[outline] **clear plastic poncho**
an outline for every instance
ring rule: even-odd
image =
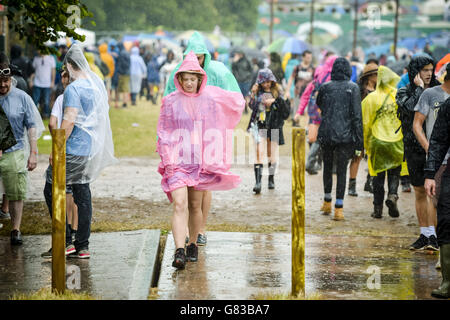
[[[74,128],[66,143],[66,176],[67,184],[81,184],[90,183],[94,181],[105,167],[112,165],[118,162],[114,155],[114,148],[110,123],[108,97],[103,81],[91,70],[80,46],[74,43],[67,53],[64,62],[67,68],[71,81],[70,85],[65,89],[63,106],[64,114],[63,119],[68,121],[74,123]],[[81,106],[75,107],[70,105],[71,99],[68,98],[68,90],[71,90],[75,97],[74,101],[78,100]]]

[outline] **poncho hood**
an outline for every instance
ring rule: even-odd
[[[426,65],[431,64],[433,65],[433,70],[430,84],[432,84],[436,82],[435,75],[435,65],[434,60],[427,55],[417,55],[412,58],[407,68],[409,78],[411,87],[415,89],[416,86],[414,82],[414,79],[421,69],[423,69]]]
[[[196,54],[203,54],[205,55],[205,59],[203,69],[207,69],[209,64],[211,60],[211,55],[208,50],[203,37],[199,32],[195,31],[190,38],[186,49],[184,53],[185,57],[189,52],[193,51]]]
[[[105,43],[102,44],[98,47],[100,55],[101,54],[106,54],[108,51],[108,45]]]
[[[131,50],[131,55],[136,56],[140,55],[139,54],[139,48],[137,47],[133,47]]]
[[[188,96],[192,96],[194,97],[200,95],[206,85],[207,81],[207,76],[205,71],[201,67],[198,61],[196,54],[191,50],[185,57],[179,69],[175,74],[174,81],[176,87],[179,91]],[[203,78],[201,83],[200,88],[197,93],[186,93],[183,89],[181,85],[178,80],[178,75],[184,72],[189,72],[198,73],[202,74]]]
[[[393,90],[396,90],[398,82],[400,81],[400,77],[393,71],[387,67],[382,65],[378,67],[377,82],[376,90],[380,91],[389,92]]]
[[[335,60],[335,61],[332,67],[331,76],[331,80],[350,80],[352,74],[352,70],[350,64],[347,59],[343,58],[344,57],[340,57]]]

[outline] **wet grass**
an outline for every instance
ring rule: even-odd
[[[63,293],[56,293],[52,292],[51,288],[43,288],[37,291],[27,294],[17,293],[12,296],[10,300],[99,300],[99,297],[94,297],[88,294],[83,292],[79,293],[74,292],[70,290],[67,290]]]
[[[114,104],[112,104],[109,112],[114,145],[115,157],[137,157],[146,156],[159,159],[159,155],[155,152],[156,146],[157,134],[156,133],[160,107],[160,101],[155,104],[145,100],[137,100],[137,106],[128,105],[128,108],[114,108]],[[48,128],[48,120],[44,120],[44,124],[47,130],[42,135],[38,142],[39,154],[51,154],[51,140],[44,140],[43,137],[50,135]],[[284,135],[286,144],[280,148],[280,155],[289,155],[291,151],[291,122],[287,121],[284,127]],[[243,115],[240,122],[236,128],[245,131],[249,122],[250,117],[250,113]]]
[[[139,200],[134,200],[131,204],[126,201],[111,201],[111,199],[93,199],[94,211],[92,219],[91,232],[117,232],[130,231],[144,229],[159,229],[164,236],[171,230],[171,207],[165,205],[163,209],[156,205],[155,208],[141,205]],[[35,201],[33,202],[25,202],[23,218],[22,217],[21,232],[25,235],[34,235],[51,234],[51,221],[46,204],[42,201]],[[232,223],[208,223],[208,231],[237,232],[245,232],[266,233],[285,232],[289,231],[287,226],[279,225],[255,225]],[[9,236],[10,228],[10,220],[0,220],[4,227],[0,231],[0,235],[5,236]],[[135,208],[132,214],[127,212],[122,212],[122,206],[129,206]]]

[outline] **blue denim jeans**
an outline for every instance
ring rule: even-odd
[[[91,227],[92,211],[92,205],[90,188],[89,184],[73,184],[71,185],[74,201],[78,208],[78,228],[75,237],[74,247],[78,251],[89,248],[89,240]],[[44,195],[49,211],[51,217],[52,215],[52,184],[46,182],[44,189]],[[66,246],[72,244],[72,238],[71,231],[66,218]]]
[[[50,100],[51,88],[45,88],[34,86],[33,85],[32,93],[32,97],[34,102],[37,107],[41,99],[41,96],[43,96],[44,102],[43,109],[40,110],[42,115],[45,117],[49,117],[51,113],[50,106]]]

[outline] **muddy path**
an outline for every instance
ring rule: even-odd
[[[141,227],[170,229],[171,206],[160,186],[160,176],[156,171],[159,160],[150,158],[121,158],[119,163],[104,170],[98,180],[91,185],[94,208],[93,223],[93,231],[107,231],[110,226],[123,230]],[[275,178],[276,188],[272,190],[267,190],[267,165],[264,169],[263,189],[260,195],[253,195],[254,176],[252,164],[232,166],[232,171],[240,175],[243,180],[238,188],[228,191],[214,192],[211,212],[208,222],[208,230],[227,231],[289,232],[291,228],[291,159],[287,156],[281,156],[277,174]],[[306,175],[306,211],[305,224],[307,233],[318,234],[336,234],[394,236],[415,236],[418,230],[418,226],[414,208],[414,193],[399,193],[399,201],[400,217],[396,219],[388,217],[386,206],[381,220],[376,220],[370,217],[373,207],[371,194],[363,191],[363,185],[365,181],[367,163],[362,161],[357,181],[358,197],[345,196],[344,209],[345,221],[337,222],[332,220],[330,216],[321,215],[319,209],[323,200],[322,181],[321,173],[314,176]],[[39,158],[38,168],[30,174],[32,188],[25,209],[24,219],[31,215],[47,218],[48,214],[45,206],[42,192],[45,181],[43,176],[48,162],[48,157],[42,154]]]

